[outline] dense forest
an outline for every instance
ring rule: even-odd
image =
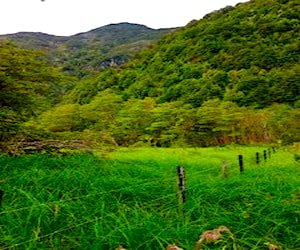
[[[209,14],[200,20],[193,20],[186,26],[175,30],[140,52],[131,60],[119,67],[111,67],[90,77],[79,79],[63,74],[43,61],[40,53],[20,48],[10,43],[2,43],[0,49],[1,141],[8,140],[16,141],[25,140],[81,140],[90,145],[101,147],[105,145],[118,146],[199,146],[222,145],[233,143],[245,144],[270,143],[289,144],[300,141],[300,46],[299,42],[300,26],[300,3],[296,0],[253,0],[233,7],[227,7]]]

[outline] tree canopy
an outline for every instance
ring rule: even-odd
[[[91,79],[87,89],[92,85],[94,90],[102,91],[107,88],[111,88],[126,99],[133,97],[138,98],[153,97],[160,103],[178,100],[196,107],[200,106],[207,100],[216,98],[234,102],[241,106],[254,106],[258,108],[263,108],[276,103],[285,103],[293,106],[300,99],[300,85],[299,65],[300,56],[299,37],[300,31],[299,4],[297,0],[284,1],[280,0],[254,0],[232,7],[227,7],[209,14],[200,20],[191,22],[186,26],[171,33],[150,48],[139,53],[134,60],[127,63],[124,67],[108,70]],[[77,99],[81,91],[88,92],[82,85],[78,85],[70,95],[71,100]],[[90,99],[95,94],[90,92],[88,95]]]
[[[50,108],[51,104],[56,103],[60,100],[60,96],[67,88],[71,83],[71,78],[64,76],[57,70],[47,65],[43,59],[44,56],[41,52],[23,49],[10,42],[2,42],[0,45],[0,132],[0,141],[8,138],[17,131],[21,123],[49,108]]]

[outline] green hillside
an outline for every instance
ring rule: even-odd
[[[190,22],[187,26],[180,29],[167,36],[151,48],[140,53],[136,60],[132,61],[120,70],[116,69],[99,74],[97,78],[91,80],[96,88],[100,91],[110,87],[126,99],[132,97],[137,98],[154,97],[160,103],[178,100],[196,107],[208,100],[214,98],[222,100],[232,101],[240,106],[266,107],[273,103],[286,103],[292,105],[299,104],[300,93],[299,76],[300,67],[299,63],[300,53],[299,41],[300,27],[300,6],[298,1],[267,0],[253,1],[231,7],[227,7],[207,15],[202,20]],[[73,91],[79,93],[78,88]]]
[[[253,0],[233,7],[227,7],[209,14],[202,19],[192,21],[185,27],[177,29],[139,53],[131,60],[119,67],[110,67],[93,76],[82,79],[75,84],[73,88],[64,95],[61,102],[51,108],[44,109],[42,114],[22,124],[21,129],[23,138],[32,141],[48,139],[54,140],[54,144],[59,140],[80,142],[84,148],[94,148],[128,146],[160,146],[169,147],[272,143],[282,145],[300,142],[300,91],[299,36],[300,32],[299,3],[295,0],[286,1],[280,0]],[[93,41],[96,49],[104,49],[96,41],[101,33],[101,39],[115,45],[114,52],[118,48],[129,48],[131,43],[136,45],[142,41],[140,37],[147,36],[147,27],[137,26],[141,32],[135,33],[135,25],[121,24],[98,29],[87,34],[77,34],[81,42],[73,44],[74,50],[70,55],[72,65],[77,65],[80,69],[85,57],[75,54],[86,49],[92,52],[91,47],[87,48],[84,41]],[[126,25],[128,31],[127,44],[119,29]],[[53,147],[58,149],[58,145],[50,145],[46,144],[40,149]],[[23,152],[14,143],[14,152]],[[5,116],[5,129],[11,121]],[[16,132],[9,127],[8,131]],[[78,63],[74,58],[81,59]],[[80,49],[75,51],[77,45]]]
[[[127,23],[109,24],[108,25],[86,32],[67,37],[50,35],[42,33],[26,32],[22,32],[14,34],[1,35],[0,40],[10,40],[15,42],[26,49],[30,49],[41,50],[45,52],[47,60],[53,65],[58,67],[64,72],[81,77],[92,74],[98,71],[114,66],[120,65],[132,58],[137,52],[149,46],[152,42],[157,40],[174,29],[161,29],[155,30],[142,25]]]

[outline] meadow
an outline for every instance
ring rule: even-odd
[[[257,165],[255,156],[256,152],[262,153],[267,147],[253,147],[231,146],[227,147],[185,149],[179,148],[124,148],[108,153],[97,153],[93,154],[81,153],[63,156],[42,154],[36,155],[25,155],[16,157],[0,156],[0,189],[4,191],[0,211],[0,249],[114,249],[120,245],[132,250],[145,249],[164,249],[172,243],[186,250],[195,249],[195,243],[203,232],[225,226],[231,231],[217,241],[204,243],[202,249],[300,249],[300,166],[293,154],[284,148],[278,149],[271,153],[271,157]],[[186,202],[182,205],[178,198],[177,165],[185,167]],[[222,160],[226,160],[229,172],[227,178],[221,174]],[[240,174],[238,158],[241,153],[244,157],[244,172]]]

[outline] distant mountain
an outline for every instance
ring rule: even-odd
[[[118,66],[129,60],[139,51],[149,46],[152,42],[156,41],[166,34],[175,29],[152,29],[143,25],[127,23],[119,23],[105,26],[86,32],[67,37],[50,35],[42,33],[26,32],[15,33],[15,34],[0,35],[0,40],[10,40],[16,42],[22,47],[29,49],[41,50],[45,52],[47,60],[53,65],[60,67],[63,71],[81,77],[94,73],[112,66]]]

